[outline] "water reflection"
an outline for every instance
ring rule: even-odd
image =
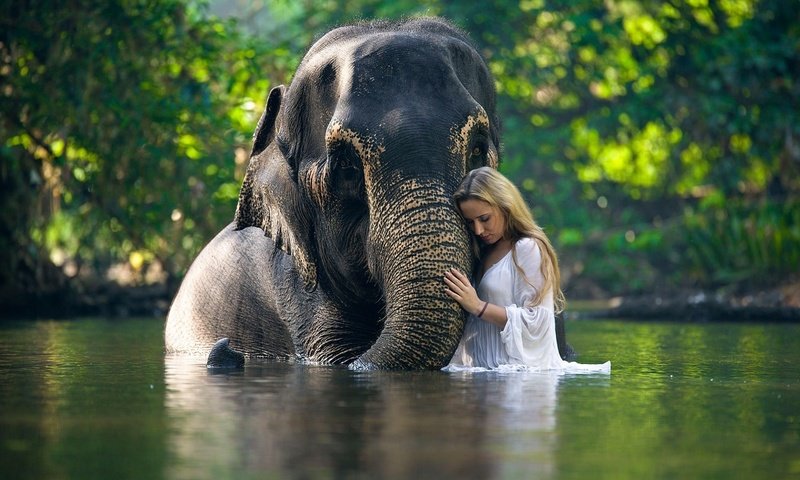
[[[272,362],[249,363],[243,371],[215,374],[208,373],[201,359],[167,357],[165,369],[167,415],[171,420],[169,444],[174,458],[169,478],[195,478],[211,472],[238,472],[244,475],[266,474],[300,477],[354,477],[374,478],[449,477],[476,478],[513,477],[515,472],[535,473],[537,479],[552,476],[557,442],[556,409],[560,376],[534,373],[352,372],[345,369]]]
[[[200,359],[163,358],[163,324],[147,319],[126,322],[89,319],[72,322],[0,323],[0,478],[172,478],[651,478],[795,478],[800,472],[800,325],[735,325],[596,321],[572,324],[569,336],[587,364],[610,358],[615,364],[614,375],[545,376],[527,373],[351,372],[344,369],[277,363],[249,363],[243,371],[211,376]]]
[[[26,479],[77,478],[161,478],[165,459],[162,366],[163,351],[159,331],[152,328],[152,322],[130,321],[118,324],[95,319],[72,322],[55,321],[0,323],[0,416],[0,478]]]

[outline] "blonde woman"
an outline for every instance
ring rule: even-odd
[[[603,364],[580,364],[562,360],[558,351],[555,328],[555,314],[563,310],[565,299],[560,287],[560,276],[557,255],[543,230],[534,220],[518,189],[502,174],[488,167],[482,167],[469,172],[454,195],[455,203],[475,238],[479,263],[474,274],[477,291],[465,273],[454,269],[445,274],[446,293],[461,305],[469,314],[464,333],[455,353],[446,369],[451,370],[480,367],[492,369],[524,366],[528,370],[550,370],[592,372],[610,372],[610,361]]]

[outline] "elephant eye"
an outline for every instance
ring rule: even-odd
[[[331,175],[330,180],[332,183],[333,189],[338,197],[343,200],[353,200],[361,202],[365,196],[364,190],[363,169],[363,165],[361,160],[353,145],[348,142],[339,141],[333,144],[329,145],[327,159]]]
[[[345,143],[338,143],[338,144],[329,149],[328,156],[329,161],[334,169],[354,171],[360,170],[361,166],[360,159],[352,145]]]
[[[468,169],[473,169],[484,165],[488,150],[488,144],[484,135],[478,133],[473,140],[469,152],[469,156],[467,160],[468,164]]]
[[[355,167],[352,161],[348,156],[344,156],[337,159],[337,167],[339,168],[348,169],[353,168]]]

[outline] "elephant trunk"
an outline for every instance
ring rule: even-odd
[[[370,226],[370,269],[384,287],[386,314],[383,330],[373,346],[350,366],[355,369],[437,369],[446,365],[455,350],[463,330],[465,315],[459,305],[445,294],[444,273],[452,267],[469,273],[471,266],[470,242],[462,220],[442,183],[431,182],[425,186],[419,179],[402,182],[389,190],[395,192],[391,201],[383,201],[379,198],[371,198],[371,219],[381,219]]]

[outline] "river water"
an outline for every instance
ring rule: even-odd
[[[240,372],[208,373],[201,358],[164,358],[161,319],[110,320],[97,318],[68,321],[0,322],[0,478],[7,479],[257,479],[270,478],[348,479],[403,478],[547,479],[800,478],[800,326],[781,324],[697,324],[601,320],[567,321],[568,336],[584,364],[612,360],[611,375],[555,375],[530,373],[354,372],[339,368],[253,360]]]

